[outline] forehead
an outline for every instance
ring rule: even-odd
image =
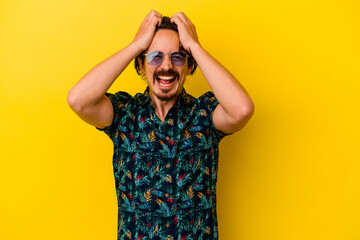
[[[165,29],[161,29],[156,32],[150,45],[148,49],[148,51],[153,51],[157,50],[158,51],[169,52],[178,51],[180,47],[180,42],[178,33],[172,30]]]

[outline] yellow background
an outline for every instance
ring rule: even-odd
[[[220,153],[217,197],[220,240],[236,239],[247,240],[360,240],[360,175],[359,132],[360,4],[357,0],[247,1],[129,1],[101,0],[21,1],[1,0],[0,5],[0,127],[1,134],[0,150],[0,239],[77,239],[116,239],[117,206],[112,168],[112,143],[108,137],[76,116],[67,104],[66,96],[72,86],[95,65],[130,43],[146,15],[152,8],[168,16],[180,11],[185,12],[195,25],[203,47],[232,72],[248,91],[255,104],[255,114],[246,127],[235,135],[224,138],[220,146]],[[112,93],[122,90],[133,94],[144,91],[146,84],[136,75],[132,62],[110,89]],[[210,89],[199,68],[195,75],[188,79],[184,88],[196,98]]]

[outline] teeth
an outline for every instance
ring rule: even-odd
[[[158,78],[166,80],[169,80],[175,78],[172,76],[158,76]]]
[[[159,84],[162,86],[167,86],[171,85],[171,83],[167,84],[164,84],[160,82]]]

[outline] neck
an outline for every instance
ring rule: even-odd
[[[152,100],[152,105],[153,105],[155,109],[155,113],[159,118],[163,123],[165,119],[168,112],[175,104],[180,94],[176,96],[168,101],[162,101],[156,96],[152,93],[151,92],[149,93]]]

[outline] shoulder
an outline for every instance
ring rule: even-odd
[[[210,123],[210,128],[212,133],[216,138],[219,142],[225,136],[233,134],[232,132],[225,133],[216,127],[214,121],[214,115],[215,110],[219,104],[219,102],[212,91],[208,91],[199,97],[198,99],[200,103],[200,108],[208,114]]]
[[[207,100],[216,96],[214,94],[212,91],[208,91],[206,92],[200,96],[199,97],[198,99],[201,99],[203,101]]]
[[[198,100],[199,104],[204,107],[208,110],[212,112],[218,104],[219,103],[214,94],[212,91],[208,91],[199,97]]]
[[[119,91],[115,93],[105,93],[105,94],[111,101],[111,102],[115,103],[119,103],[120,102],[125,103],[133,100],[133,97],[128,93],[123,91]]]

